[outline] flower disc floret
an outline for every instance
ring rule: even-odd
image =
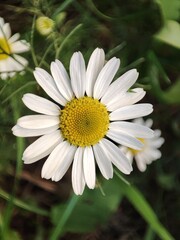
[[[60,128],[63,136],[72,144],[76,146],[82,146],[80,147],[90,146],[95,144],[99,142],[106,134],[108,129],[109,123],[109,117],[108,112],[105,106],[96,99],[89,97],[83,97],[78,99],[74,99],[66,104],[65,108],[61,111],[60,118]]]
[[[0,60],[2,60],[7,59],[9,54],[11,53],[9,44],[8,43],[6,39],[4,38],[0,38]]]

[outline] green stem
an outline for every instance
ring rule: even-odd
[[[38,66],[38,62],[35,54],[33,42],[34,38],[34,34],[35,24],[36,17],[34,14],[33,20],[31,32],[31,36],[30,40],[31,44],[31,52],[32,58],[36,67]]]
[[[18,178],[21,172],[22,164],[22,159],[21,159],[24,148],[24,139],[18,138],[16,138],[17,153],[16,156],[16,170],[15,174],[13,187],[12,189],[12,193],[10,196],[9,201],[6,208],[4,213],[3,226],[3,239],[6,239],[9,227],[13,212],[14,205],[14,201],[15,197],[18,187]],[[18,121],[17,120],[20,116],[19,108],[18,107],[18,103],[16,98],[14,98],[11,103],[14,117],[14,121]]]
[[[74,35],[83,25],[84,24],[80,24],[76,26],[66,37],[61,44],[56,53],[55,59],[56,58],[57,60],[59,56],[62,49],[72,35]]]
[[[34,81],[30,81],[32,82],[29,82],[21,87],[19,88],[11,94],[5,99],[2,101],[2,104],[6,103],[7,101],[13,97],[18,93],[24,89],[25,88],[31,85],[35,85],[37,83]]]
[[[55,240],[59,239],[59,237],[62,233],[63,232],[63,228],[65,225],[71,214],[79,199],[79,197],[74,194],[71,198],[68,205],[67,206],[67,207],[63,213],[63,214],[60,220],[55,227],[55,228],[52,233],[50,239],[51,240]]]

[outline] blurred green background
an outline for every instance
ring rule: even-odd
[[[31,45],[31,51],[23,55],[29,60],[29,67],[24,76],[18,75],[6,81],[0,80],[0,227],[1,231],[0,240],[49,240],[61,239],[65,240],[74,239],[100,239],[111,240],[115,239],[130,240],[143,239],[147,240],[164,239],[180,239],[180,184],[178,178],[180,170],[180,141],[180,115],[179,111],[180,91],[180,0],[114,0],[108,1],[76,0],[57,1],[49,0],[2,0],[0,4],[0,16],[10,23],[13,33],[20,32],[22,39],[26,39]],[[87,61],[91,53],[97,46],[105,50],[107,59],[115,56],[121,58],[121,66],[117,75],[119,75],[132,68],[137,68],[140,74],[138,81],[136,85],[144,88],[148,92],[142,102],[151,102],[154,106],[154,112],[150,115],[154,121],[153,129],[160,128],[166,143],[162,147],[162,158],[150,165],[145,173],[140,173],[134,163],[134,170],[131,175],[125,178],[133,185],[128,186],[117,172],[113,180],[107,181],[98,176],[99,184],[94,191],[86,190],[82,197],[77,197],[72,194],[70,169],[61,182],[56,183],[39,178],[44,159],[32,165],[24,165],[21,159],[24,148],[35,139],[27,139],[17,138],[12,135],[11,129],[19,117],[31,113],[23,104],[21,100],[24,93],[31,92],[41,95],[45,95],[36,83],[31,71],[38,65],[48,70],[51,61],[58,57],[68,69],[70,58],[74,51],[81,51]],[[42,36],[36,28],[36,19],[41,16],[46,16],[52,19],[56,25],[49,36]]]

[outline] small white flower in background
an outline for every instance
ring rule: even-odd
[[[12,77],[17,73],[15,72],[20,72],[24,70],[25,66],[27,66],[28,62],[26,59],[16,54],[25,52],[29,50],[29,44],[24,40],[18,40],[20,36],[18,32],[12,36],[11,35],[11,29],[9,23],[5,23],[3,18],[0,17],[0,78],[4,80],[8,78],[8,77]]]
[[[136,150],[122,146],[120,148],[123,152],[130,161],[131,164],[133,161],[133,159],[135,159],[138,169],[142,172],[144,172],[149,164],[158,159],[161,158],[161,154],[160,150],[158,150],[164,142],[164,138],[160,137],[161,136],[161,132],[159,129],[155,129],[157,130],[154,130],[154,137],[147,139],[142,138],[138,139],[144,144],[144,147],[140,150]],[[152,119],[148,119],[145,121],[141,118],[137,119],[136,118],[133,122],[137,124],[151,128],[153,123]]]
[[[42,136],[29,146],[24,152],[23,159],[26,164],[33,163],[49,155],[42,168],[42,177],[48,179],[55,181],[59,181],[64,175],[72,163],[72,183],[75,194],[82,194],[86,183],[91,190],[95,187],[96,177],[96,163],[105,179],[109,179],[113,177],[113,163],[123,174],[129,174],[132,170],[132,166],[127,158],[121,151],[117,145],[120,144],[138,150],[142,148],[144,144],[136,138],[148,138],[153,136],[153,131],[147,127],[125,121],[150,114],[153,110],[152,105],[147,103],[135,104],[144,97],[145,91],[141,88],[135,88],[128,92],[129,88],[135,83],[138,77],[138,73],[135,68],[127,72],[112,83],[113,79],[117,72],[120,65],[120,60],[114,57],[105,63],[104,50],[96,48],[90,57],[86,70],[84,58],[80,52],[75,52],[70,61],[70,79],[62,63],[58,60],[51,63],[51,74],[40,68],[36,68],[34,75],[38,83],[57,104],[48,100],[33,94],[25,94],[23,97],[24,104],[30,109],[41,114],[21,117],[13,128],[13,134],[21,137]]]
[[[53,30],[54,26],[55,25],[53,20],[45,16],[40,16],[42,17],[38,17],[36,21],[36,27],[40,34],[45,35],[45,36],[50,34]]]

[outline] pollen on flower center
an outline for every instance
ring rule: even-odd
[[[8,58],[8,54],[10,54],[11,53],[9,44],[8,43],[6,39],[4,38],[0,38],[0,60],[4,60],[4,59]]]
[[[143,151],[144,147],[140,150],[137,150],[130,148],[129,149],[133,155],[134,156],[140,152]],[[141,138],[138,138],[138,139],[141,143],[145,144],[145,139]]]
[[[70,143],[74,145],[83,147],[93,145],[100,141],[105,135],[108,129],[109,123],[109,117],[108,112],[105,106],[96,99],[89,97],[83,97],[78,99],[74,99],[66,104],[64,108],[60,113],[60,127],[63,137],[67,139]]]

